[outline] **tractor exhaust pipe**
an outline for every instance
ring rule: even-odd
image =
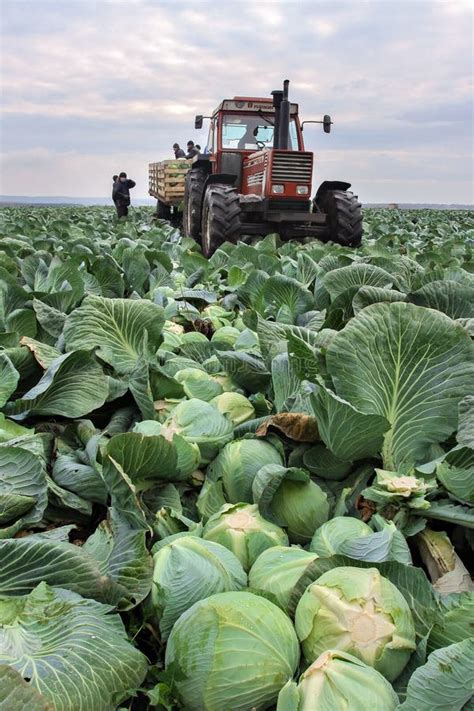
[[[279,115],[279,129],[278,148],[283,149],[288,149],[289,143],[289,134],[290,112],[290,103],[288,98],[289,80],[285,80],[283,86],[283,97],[280,104]]]
[[[275,109],[274,129],[273,140],[273,148],[279,148],[279,141],[280,119],[280,108],[283,97],[283,90],[275,90],[271,92],[273,97],[273,105]]]

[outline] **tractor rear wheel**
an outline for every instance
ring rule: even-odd
[[[236,243],[240,237],[241,230],[239,194],[235,188],[229,185],[219,184],[212,184],[207,188],[204,199],[202,222],[202,233],[201,242],[203,255],[207,258],[211,257],[218,247],[226,241]]]
[[[156,214],[157,219],[170,220],[171,216],[171,207],[158,199],[157,201]]]
[[[361,204],[358,200],[358,197],[349,191],[337,190],[328,190],[319,197],[315,208],[327,214],[329,230],[329,239],[344,246],[356,247],[361,244],[363,231],[362,224],[362,213]]]
[[[201,215],[202,197],[206,175],[203,170],[195,168],[188,171],[185,182],[183,222],[183,228],[185,236],[193,239],[199,242],[201,231]]]

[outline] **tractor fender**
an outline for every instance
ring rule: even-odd
[[[208,176],[205,183],[205,188],[210,184],[219,183],[229,185],[234,185],[236,180],[236,176],[231,174],[223,173],[217,173]]]
[[[317,191],[314,199],[315,203],[325,192],[335,190],[340,190],[344,191],[348,190],[351,186],[351,184],[346,182],[340,181],[323,181]]]

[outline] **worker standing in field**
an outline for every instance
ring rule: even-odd
[[[114,182],[112,197],[117,210],[117,215],[119,219],[128,215],[128,208],[130,205],[130,190],[136,185],[135,181],[127,178],[127,174],[125,172],[121,172],[118,177],[118,181]]]
[[[177,159],[182,158],[186,158],[185,153],[183,149],[181,149],[178,143],[174,143],[176,144],[173,144],[173,148],[176,160]]]
[[[187,150],[186,159],[190,159],[199,154],[199,151],[192,140],[187,141]]]
[[[114,198],[115,185],[118,181],[118,175],[114,175],[113,178],[113,184],[112,195],[112,199],[117,210],[117,206],[115,196]]]

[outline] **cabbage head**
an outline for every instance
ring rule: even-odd
[[[319,557],[314,553],[308,552],[298,547],[275,546],[264,551],[256,560],[249,573],[249,588],[267,593],[271,593],[282,609],[287,610],[293,588],[311,563]]]
[[[201,464],[209,463],[223,446],[233,438],[233,427],[231,422],[215,408],[208,403],[198,399],[194,398],[181,402],[173,409],[170,417],[166,420],[162,433],[170,440],[174,434],[179,434],[188,442],[198,445],[201,455]]]
[[[193,473],[198,468],[201,458],[200,450],[197,444],[189,442],[179,434],[171,434],[171,440],[176,450],[177,464],[178,471],[184,478]],[[167,430],[163,425],[153,420],[145,420],[135,424],[132,431],[148,436],[167,435]]]
[[[234,392],[225,392],[213,398],[210,403],[229,419],[232,423],[235,426],[255,417],[255,410],[251,402],[245,396],[240,393]]]
[[[226,499],[231,503],[238,503],[242,502],[253,503],[252,486],[255,477],[260,468],[269,464],[283,465],[282,457],[276,448],[267,442],[256,439],[244,439],[232,441],[225,445],[208,469],[208,477],[215,481],[221,479]]]
[[[290,681],[282,689],[278,698],[277,711],[337,711],[342,708],[346,711],[394,711],[398,706],[398,698],[390,684],[381,674],[352,655],[336,650],[328,650],[318,657],[301,676],[298,684]]]
[[[316,529],[328,520],[329,512],[329,504],[326,493],[310,478],[309,473],[305,470],[293,467],[288,468],[273,464],[268,464],[260,469],[253,483],[253,496],[263,516],[277,524],[287,529],[289,538],[292,543],[306,544],[310,541]]]
[[[198,537],[186,536],[175,537],[170,541],[164,540],[154,555],[154,571],[151,597],[153,609],[158,619],[162,639],[167,639],[173,625],[183,612],[196,602],[217,593],[238,590],[246,586],[247,577],[238,559],[224,546]]]
[[[306,660],[311,663],[327,650],[333,648],[352,654],[381,673],[390,681],[397,678],[407,663],[411,654],[416,647],[414,621],[407,602],[395,586],[374,568],[367,569],[345,566],[330,570],[321,576],[306,589],[297,606],[295,618],[295,626]]]
[[[248,571],[262,552],[268,548],[275,546],[288,545],[288,539],[286,534],[281,528],[262,517],[259,513],[257,505],[239,504],[235,505],[227,504],[209,519],[203,530],[203,538],[219,543],[234,553],[240,561],[244,569]]]
[[[217,594],[196,603],[178,619],[173,628],[167,644],[165,661],[167,670],[174,679],[172,683],[173,690],[184,708],[196,711],[262,711],[275,704],[280,690],[292,677],[298,665],[299,653],[298,641],[290,620],[283,611],[266,599],[247,592],[226,592]]]
[[[360,520],[353,517],[349,517],[338,516],[328,521],[316,530],[310,544],[309,549],[315,552],[321,557],[330,557],[339,553],[342,545],[347,541],[351,541],[358,538],[373,535],[373,530],[369,525]]]
[[[200,369],[187,367],[177,372],[174,377],[176,381],[182,385],[184,392],[188,398],[196,398],[205,401],[209,401],[222,393],[222,388],[220,384],[213,379],[211,375]]]

